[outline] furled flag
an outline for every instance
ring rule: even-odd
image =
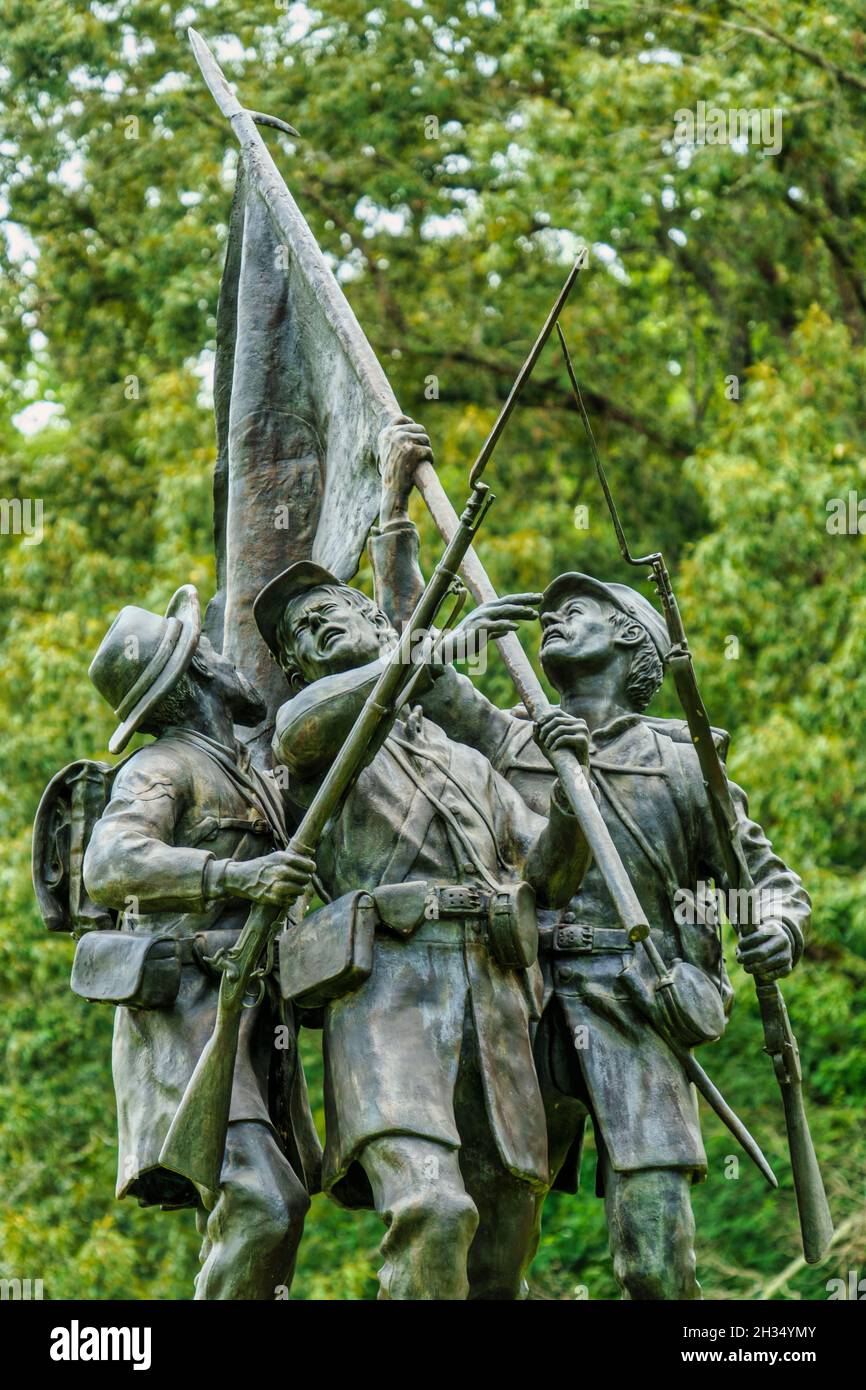
[[[254,683],[273,711],[286,697],[286,687],[255,626],[251,605],[260,588],[294,560],[311,558],[347,581],[355,572],[369,529],[377,515],[379,494],[376,442],[381,428],[401,413],[394,394],[340,287],[254,125],[245,112],[240,130],[241,156],[219,302],[215,386],[218,455],[215,476],[215,537],[219,591],[209,608],[206,631]]]

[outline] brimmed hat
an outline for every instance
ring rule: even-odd
[[[193,585],[184,585],[174,594],[163,617],[136,606],[126,606],[117,616],[102,641],[91,663],[88,674],[95,687],[111,706],[120,722],[108,744],[110,753],[120,753],[149,713],[172,688],[189,666],[201,634],[201,613],[198,593]]]
[[[277,638],[277,628],[290,599],[306,591],[325,585],[343,585],[341,581],[329,571],[311,561],[299,561],[289,567],[274,578],[258,593],[253,605],[253,615],[262,637],[275,657],[279,657],[279,648]]]
[[[649,635],[663,664],[672,646],[664,620],[652,604],[642,595],[628,586],[620,583],[604,583],[586,574],[575,572],[569,572],[556,577],[544,592],[539,609],[541,614],[559,607],[565,599],[578,593],[586,593],[593,597],[606,600],[619,610],[640,624]]]

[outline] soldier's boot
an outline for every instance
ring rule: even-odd
[[[385,1260],[379,1272],[380,1299],[401,1300],[464,1300],[470,1291],[467,1270],[468,1253],[478,1224],[478,1210],[466,1191],[456,1152],[432,1141],[404,1136],[387,1136],[367,1143],[359,1159],[370,1180],[377,1211],[388,1228],[380,1250]]]
[[[615,1275],[625,1300],[694,1300],[703,1297],[696,1275],[694,1243],[695,1228],[690,1198],[691,1179],[689,1170],[656,1169],[617,1174],[607,1162],[604,1173],[606,1214]]]
[[[229,1125],[218,1200],[210,1212],[198,1212],[198,1226],[204,1237],[201,1255],[202,1265],[196,1280],[195,1300],[272,1300],[286,1295],[292,1279],[309,1198],[266,1124],[255,1121],[239,1121]]]

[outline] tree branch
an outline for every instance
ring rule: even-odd
[[[581,383],[582,394],[589,408],[639,433],[670,455],[683,458],[693,452],[694,444],[684,438],[666,437],[652,425],[593,388]],[[435,358],[440,361],[459,363],[488,372],[504,384],[497,392],[498,398],[504,400],[518,370],[513,363],[484,358],[465,350],[443,351],[424,347],[406,346],[404,351],[415,356]],[[554,380],[545,381],[531,380],[526,386],[522,399],[530,408],[577,411],[577,407],[569,393]],[[450,399],[461,400],[476,400],[458,392]]]
[[[738,33],[779,44],[836,77],[839,82],[866,92],[866,78],[839,65],[816,50],[811,49],[768,25],[757,20],[750,10],[732,0],[731,8],[740,13],[751,22],[747,25],[709,15],[677,9],[661,8],[657,6],[650,7],[650,13],[710,26],[718,25]]]
[[[769,39],[800,55],[815,65],[832,74],[841,82],[866,92],[866,78],[861,76],[842,67],[816,50],[811,49],[768,25],[759,21],[747,7],[733,0],[732,8],[745,16],[751,23],[751,27],[739,26],[731,21],[720,21],[725,27],[734,28],[758,37]]]
[[[857,272],[856,262],[848,249],[828,226],[822,220],[819,213],[810,209],[786,192],[784,198],[786,205],[800,216],[807,220],[826,247],[834,261],[836,262],[855,297],[862,313],[866,316],[866,289]]]

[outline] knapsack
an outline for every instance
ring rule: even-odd
[[[52,778],[41,797],[34,824],[32,847],[32,877],[38,905],[44,924],[49,931],[71,933],[76,936],[93,929],[110,929],[116,926],[117,912],[95,905],[87,893],[83,878],[83,859],[93,828],[109,801],[114,776],[127,759],[114,765],[85,759],[70,763]]]

